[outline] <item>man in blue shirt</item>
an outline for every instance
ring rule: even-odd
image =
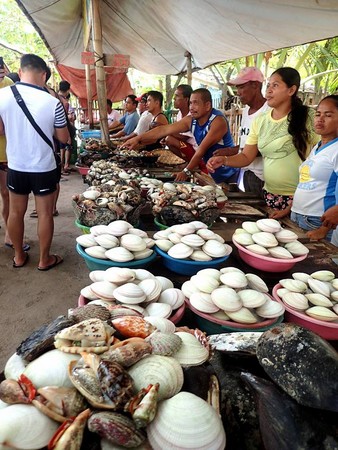
[[[125,105],[125,113],[120,119],[115,121],[109,126],[109,131],[113,130],[123,124],[124,128],[120,131],[113,135],[116,138],[131,134],[135,129],[138,123],[140,117],[137,111],[138,102],[135,95],[128,95],[124,101]]]

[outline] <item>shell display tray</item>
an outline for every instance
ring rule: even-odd
[[[242,331],[260,331],[262,332],[282,322],[283,320],[283,314],[277,318],[263,320],[254,324],[247,324],[237,323],[233,321],[222,320],[212,316],[209,314],[199,311],[192,306],[189,300],[186,297],[186,304],[189,309],[196,315],[196,322],[199,328],[203,331],[207,332],[207,334],[214,334],[227,332]]]
[[[281,298],[277,295],[277,290],[283,287],[279,283],[274,286],[272,293],[275,300],[282,304],[285,308],[285,321],[297,324],[314,332],[323,338],[329,340],[338,340],[338,322],[327,322],[313,318],[307,315],[303,312],[293,309],[283,302]]]
[[[185,311],[186,306],[184,302],[183,305],[179,308],[177,310],[173,311],[173,313],[169,318],[169,320],[175,324],[176,324],[183,318]],[[90,301],[82,295],[80,295],[78,299],[78,307],[81,307],[91,302]]]

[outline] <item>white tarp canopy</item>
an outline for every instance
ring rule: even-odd
[[[131,66],[145,72],[155,74],[176,74],[186,70],[185,51],[191,52],[194,67],[203,68],[214,63],[250,55],[265,51],[292,46],[336,36],[338,20],[338,0],[101,0],[101,10],[104,53],[112,54],[116,53],[130,55]],[[57,63],[76,68],[83,68],[80,55],[83,50],[82,0],[17,0],[45,41]],[[88,6],[91,0],[85,0]]]

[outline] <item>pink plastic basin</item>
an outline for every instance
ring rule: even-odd
[[[263,271],[270,272],[282,272],[287,271],[293,268],[296,263],[305,259],[306,259],[307,255],[308,254],[304,255],[290,259],[281,259],[259,255],[250,251],[246,247],[242,246],[236,242],[232,239],[233,244],[237,247],[240,256],[242,260],[252,267]]]
[[[275,300],[284,305],[285,309],[284,317],[286,322],[291,322],[309,329],[317,334],[323,338],[329,340],[338,340],[338,322],[327,322],[316,319],[309,316],[302,312],[293,309],[284,303],[277,293],[278,289],[282,288],[281,284],[277,284],[273,289],[272,293]]]

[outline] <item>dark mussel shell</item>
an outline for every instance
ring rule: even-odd
[[[274,327],[263,333],[257,344],[257,357],[261,365],[272,380],[299,403],[305,406],[338,412],[338,355],[335,349],[326,341],[311,331],[291,323],[285,323]]]

